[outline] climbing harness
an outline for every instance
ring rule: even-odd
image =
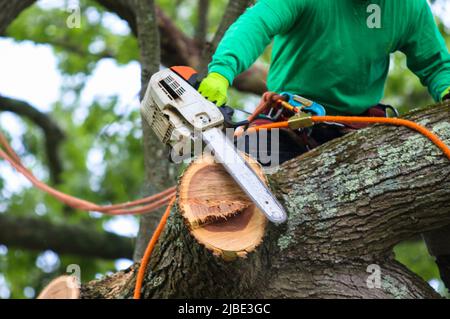
[[[273,104],[295,114],[285,120],[251,127],[246,130],[247,133],[258,131],[265,129],[268,130],[278,128],[288,128],[294,130],[309,128],[318,123],[335,124],[351,124],[355,123],[374,124],[387,124],[397,126],[404,126],[416,131],[426,137],[440,149],[449,160],[450,158],[450,148],[435,134],[423,126],[415,122],[408,120],[396,118],[360,116],[328,116],[323,114],[321,105],[302,98],[307,104],[301,103],[297,106],[293,105],[286,101],[283,95],[279,96],[272,93],[265,93],[266,97],[255,111],[249,118],[249,120],[255,118],[268,109],[270,114]]]

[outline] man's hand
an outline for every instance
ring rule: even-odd
[[[227,100],[227,92],[229,85],[228,80],[219,73],[210,73],[201,83],[198,90],[200,94],[202,94],[205,98],[214,103],[218,106],[221,106],[225,104]]]

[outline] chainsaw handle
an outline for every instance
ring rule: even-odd
[[[224,124],[225,128],[237,128],[241,126],[245,126],[249,124],[249,121],[247,120],[242,121],[238,122],[234,122],[232,119],[235,110],[227,105],[223,105],[225,106],[218,107],[224,118]]]

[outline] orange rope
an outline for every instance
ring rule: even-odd
[[[345,116],[312,116],[311,120],[316,123],[329,122],[340,123],[344,124],[349,123],[361,123],[388,124],[407,127],[420,133],[431,141],[441,150],[448,159],[450,159],[450,148],[435,134],[423,126],[415,122],[403,119],[395,118],[373,117]],[[288,128],[289,126],[288,121],[282,121],[249,128],[246,132],[256,132],[263,129]]]
[[[161,207],[168,203],[175,193],[176,187],[172,187],[160,193],[148,197],[125,203],[101,206],[91,202],[66,194],[55,189],[46,184],[35,177],[32,172],[23,166],[18,155],[14,151],[9,144],[3,134],[0,133],[0,157],[9,162],[12,166],[32,183],[36,187],[52,196],[61,202],[73,208],[89,211],[95,211],[110,215],[132,215],[148,213]]]
[[[324,122],[349,123],[381,123],[407,127],[420,133],[429,139],[438,147],[443,151],[446,156],[450,159],[450,148],[432,132],[426,128],[414,122],[407,120],[395,118],[369,117],[356,117],[334,116],[312,116],[312,121],[317,123]],[[154,248],[165,225],[171,209],[175,200],[175,196],[168,206],[165,213],[161,219],[159,224],[152,237],[147,247],[141,262],[138,273],[134,293],[134,299],[140,299],[142,286],[143,281],[150,257]],[[262,125],[250,128],[246,132],[256,132],[263,129],[285,128],[289,128],[289,123],[285,121],[283,122],[278,122]]]
[[[14,161],[21,165],[21,161],[19,157],[12,148],[3,134],[0,133],[0,143],[5,149],[7,153],[11,156]]]
[[[35,186],[51,195],[62,202],[74,208],[101,212],[107,214],[113,215],[130,214],[138,214],[156,210],[168,202],[168,206],[157,227],[147,247],[141,262],[136,280],[134,295],[134,299],[140,299],[142,286],[146,270],[153,250],[164,228],[172,207],[175,201],[175,187],[172,187],[158,194],[149,197],[126,203],[106,206],[100,206],[90,202],[63,193],[51,187],[39,180],[27,169],[22,164],[19,157],[11,147],[4,136],[0,132],[0,146],[3,146],[6,152],[0,147],[0,157],[8,161],[15,169],[21,173]],[[345,123],[377,123],[388,124],[407,127],[420,133],[433,142],[450,160],[450,148],[435,134],[423,126],[411,121],[397,118],[368,117],[348,116],[312,116],[311,120],[316,123],[326,122]],[[252,118],[256,117],[260,112],[266,110],[270,102],[275,100],[287,109],[290,105],[281,100],[274,94],[266,94],[258,107],[258,112],[252,113]],[[285,128],[289,128],[289,121],[284,121],[253,127],[247,130],[247,132],[256,132],[264,129]],[[139,207],[133,207],[138,205],[143,205]]]
[[[435,134],[425,127],[412,121],[397,118],[381,117],[346,116],[312,116],[311,119],[314,123],[319,123],[330,122],[346,124],[347,123],[360,123],[389,124],[397,126],[404,126],[418,132],[429,139],[432,142],[440,149],[449,160],[450,158],[450,148]],[[284,121],[282,122],[277,122],[258,126],[249,128],[246,132],[252,133],[264,129],[285,128],[289,127],[289,121]]]
[[[2,133],[0,133],[0,157],[9,162],[17,171],[21,173],[36,187],[46,192],[62,202],[74,208],[101,212],[110,215],[139,214],[153,211],[168,203],[167,208],[160,221],[147,247],[141,262],[136,281],[136,285],[134,293],[134,299],[140,299],[142,284],[148,263],[153,250],[163,230],[176,198],[175,195],[176,187],[171,187],[162,192],[152,196],[126,203],[104,206],[100,206],[90,202],[63,193],[49,186],[35,177],[32,172],[25,168],[22,164],[19,157],[11,147]],[[138,205],[143,205],[139,207],[133,207]],[[1,146],[7,151],[4,151]]]
[[[246,132],[252,133],[253,132],[258,132],[261,130],[267,129],[268,130],[278,128],[289,128],[289,124],[287,121],[283,121],[281,122],[277,122],[261,125],[253,127],[250,127]]]
[[[441,149],[448,159],[450,159],[450,148],[435,134],[423,126],[417,123],[408,120],[396,118],[370,117],[346,116],[312,116],[312,121],[317,123],[324,122],[350,123],[374,123],[389,124],[397,126],[404,126],[416,131],[420,133],[426,137],[431,141],[439,148]]]
[[[141,261],[139,268],[135,286],[134,295],[133,299],[140,299],[141,295],[141,291],[144,278],[150,258],[156,244],[164,228],[171,211],[171,209],[177,197],[173,196],[155,231],[150,240]]]

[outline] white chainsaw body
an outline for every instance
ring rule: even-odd
[[[187,82],[170,69],[166,69],[159,72],[152,76],[145,95],[141,105],[141,112],[161,142],[171,145],[173,147],[181,147],[189,143],[194,138],[193,133],[216,127],[221,128],[224,120],[223,115],[215,105],[204,98]]]
[[[178,155],[183,156],[187,149],[191,149],[185,147],[199,136],[212,152],[218,162],[223,165],[233,178],[243,190],[269,219],[274,222],[279,223],[286,221],[286,214],[284,209],[248,164],[239,154],[232,143],[228,140],[222,130],[224,118],[218,107],[204,98],[199,92],[171,69],[165,69],[153,75],[148,86],[146,93],[141,105],[141,114],[155,133],[160,141],[171,146]]]

